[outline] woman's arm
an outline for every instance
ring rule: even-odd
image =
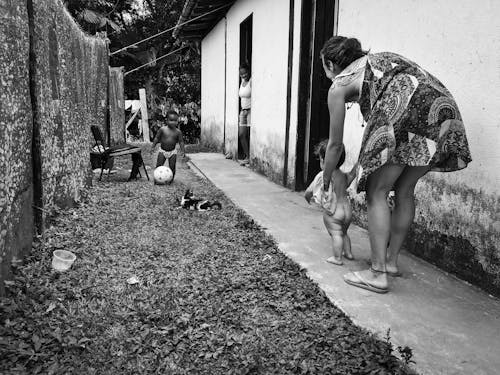
[[[323,178],[324,186],[324,190],[327,191],[331,180],[331,175],[337,164],[341,154],[343,146],[343,137],[345,114],[345,108],[346,98],[350,99],[359,97],[360,84],[363,77],[363,69],[353,74],[336,78],[329,91],[328,96],[328,105],[330,116],[330,120],[329,141],[327,147],[325,158],[325,164]]]
[[[324,190],[327,191],[330,183],[332,174],[337,164],[341,154],[343,146],[343,136],[345,113],[345,96],[346,92],[345,87],[341,86],[330,89],[328,95],[328,106],[330,114],[330,121],[329,140],[325,155],[325,159],[323,177]]]

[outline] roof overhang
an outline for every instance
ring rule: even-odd
[[[184,7],[173,34],[174,37],[182,39],[193,40],[198,40],[203,39],[206,34],[224,17],[228,10],[237,0],[186,0]],[[189,21],[189,23],[183,24]]]

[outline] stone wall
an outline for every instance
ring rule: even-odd
[[[12,262],[23,257],[30,251],[35,227],[42,231],[48,214],[55,207],[67,207],[80,199],[82,190],[88,186],[91,180],[89,149],[91,139],[90,124],[98,125],[108,139],[107,124],[108,45],[104,39],[90,37],[83,33],[66,10],[61,0],[0,0],[0,220],[0,296],[4,293],[4,280],[9,277]]]
[[[26,1],[0,1],[0,152],[0,277],[9,275],[11,262],[30,250],[33,230],[32,209],[32,201],[33,189],[32,185],[31,148],[32,120],[30,99],[28,66],[29,46],[28,18]],[[0,281],[0,295],[3,291],[3,283]]]
[[[68,13],[60,0],[33,1],[34,32],[33,45],[35,57],[35,91],[38,113],[35,119],[39,128],[40,136],[41,175],[43,190],[42,198],[44,207],[49,208],[53,206],[64,207],[70,205],[80,197],[80,190],[89,184],[90,174],[89,145],[91,125],[99,125],[106,142],[109,138],[106,124],[107,86],[109,70],[108,65],[108,50],[106,42],[102,39],[90,37],[81,30]]]

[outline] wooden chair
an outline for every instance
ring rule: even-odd
[[[132,159],[134,160],[134,154],[139,156],[147,178],[149,181],[149,176],[145,165],[142,157],[141,148],[127,144],[122,144],[110,147],[104,147],[104,140],[100,128],[92,124],[91,129],[94,138],[97,151],[92,151],[91,154],[99,156],[100,162],[101,172],[99,177],[99,181],[101,181],[104,169],[107,163],[110,158],[115,157],[127,155],[132,155]],[[108,177],[109,179],[110,170],[108,170]],[[134,168],[133,164],[132,171]]]

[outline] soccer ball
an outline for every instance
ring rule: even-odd
[[[171,182],[173,179],[173,174],[172,170],[168,167],[164,166],[160,166],[155,169],[153,175],[154,173],[154,179],[155,183],[160,184],[165,184]]]

